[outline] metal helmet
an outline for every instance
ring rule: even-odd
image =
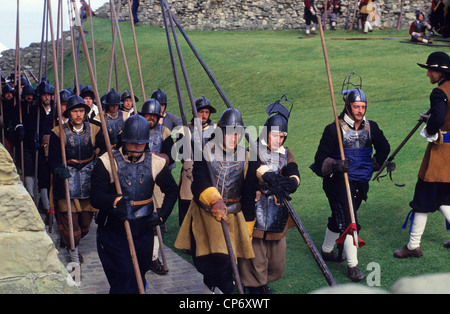
[[[287,99],[286,95],[283,95],[280,99],[266,107],[266,111],[269,116],[266,120],[265,124],[263,125],[267,127],[267,134],[273,129],[283,132],[288,133],[288,122],[293,105],[291,100]],[[290,111],[280,102],[290,102],[291,106]]]
[[[26,86],[25,84],[22,90],[22,96],[28,95],[32,95],[35,96],[36,94],[34,87],[30,84],[26,84]]]
[[[37,91],[38,96],[46,94],[54,95],[54,88],[51,84],[46,81],[42,81],[38,86]]]
[[[367,99],[365,94],[364,91],[358,88],[356,88],[347,92],[346,97],[346,102],[350,104],[351,104],[355,102],[365,102],[367,105]]]
[[[159,102],[155,99],[150,99],[146,101],[145,101],[139,113],[140,115],[147,114],[154,114],[160,117],[161,117],[161,106]]]
[[[81,86],[80,93],[80,97],[84,98],[87,97],[91,97],[95,102],[95,94],[93,90],[90,85],[86,85],[82,87]]]
[[[365,102],[367,107],[367,98],[365,94],[362,89],[362,78],[358,75],[353,72],[345,77],[342,88],[340,92],[343,96],[344,103],[344,107],[343,111],[340,116],[342,117],[346,112],[350,117],[354,118],[353,115],[351,106],[354,102],[358,101]],[[357,79],[357,83],[352,82],[352,75],[356,75]]]
[[[121,105],[123,104],[120,99],[120,93],[113,89],[109,90],[104,96],[104,99],[102,99],[102,105],[106,106],[111,105]]]
[[[3,95],[7,93],[12,93],[14,92],[14,88],[13,88],[8,84],[4,84],[2,89],[2,93]]]
[[[124,126],[121,137],[123,142],[135,143],[140,144],[149,143],[150,139],[149,134],[150,130],[150,126],[145,118],[139,115],[133,115],[125,120]]]
[[[274,130],[287,133],[288,131],[288,121],[286,117],[281,114],[278,113],[269,117],[268,117],[264,125],[267,129],[267,133],[268,135],[270,131]]]
[[[72,92],[66,89],[64,89],[60,91],[59,96],[60,94],[60,99],[61,103],[66,102],[68,101],[69,97],[70,97],[74,94]]]
[[[122,103],[125,99],[130,98],[132,97],[130,92],[129,90],[125,90],[121,95],[120,101],[121,99]],[[135,102],[138,102],[139,101],[138,97],[137,97],[134,95]]]
[[[67,118],[68,118],[69,112],[74,109],[79,108],[84,108],[85,110],[86,115],[89,113],[90,109],[90,107],[84,103],[84,101],[82,97],[75,95],[71,95],[67,100],[66,106],[66,110],[63,112],[63,116]]]
[[[153,91],[151,95],[152,100],[153,99],[156,99],[162,106],[167,105],[167,97],[165,92],[160,89],[156,89],[158,90]]]
[[[195,100],[195,104],[197,112],[201,110],[202,109],[209,109],[211,114],[216,112],[216,109],[211,105],[209,100],[206,97],[202,96]]]
[[[222,114],[217,124],[217,127],[224,129],[228,127],[244,127],[242,116],[238,110],[233,108],[227,108]]]

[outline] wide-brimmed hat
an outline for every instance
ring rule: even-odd
[[[425,64],[416,63],[423,68],[432,70],[446,73],[450,73],[450,56],[447,54],[443,52],[434,52],[429,55]]]

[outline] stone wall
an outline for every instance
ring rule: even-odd
[[[25,72],[32,84],[36,83],[33,78],[33,73],[38,80],[41,51],[41,43],[31,43],[28,47],[22,48],[20,50],[22,72]],[[10,74],[14,72],[15,56],[15,49],[9,49],[1,52],[0,63],[0,69],[5,79]],[[53,62],[51,39],[46,45],[43,45],[43,57],[45,61],[47,58],[47,69],[50,69]],[[69,31],[63,33],[64,42],[63,43],[63,51],[72,50],[70,35]],[[45,62],[42,71],[45,72]]]
[[[0,294],[47,294],[80,293],[79,289],[57,256],[58,252],[51,239],[45,231],[45,227],[32,199],[21,182],[12,159],[6,149],[0,143],[0,268]]]
[[[304,7],[304,1],[300,0],[249,0],[245,1],[239,0],[198,0],[194,1],[176,0],[168,0],[170,7],[185,30],[268,30],[305,29],[305,22],[303,17]],[[381,28],[397,28],[400,12],[401,0],[390,1],[386,0],[374,1],[380,6],[381,20]],[[152,0],[141,0],[142,4],[139,9],[138,17],[142,23],[161,27],[163,23],[160,5],[160,1]],[[415,9],[427,13],[431,10],[431,0],[404,0],[403,15],[400,29],[408,29],[411,23],[415,18]],[[338,29],[344,29],[347,13],[350,3],[350,22],[353,16],[354,0],[341,0],[343,13],[339,16]],[[122,1],[122,5],[120,17],[124,19],[129,19],[129,13],[127,1]],[[100,16],[109,17],[109,2],[97,10]],[[316,0],[317,7],[321,10],[323,1]]]
[[[169,0],[169,4],[177,19],[185,30],[212,30],[216,31],[227,30],[286,30],[290,29],[301,30],[305,28],[305,22],[303,18],[304,2],[300,0],[249,0],[245,1],[237,0],[197,0],[193,1],[179,0]],[[163,22],[159,0],[141,0],[142,4],[139,9],[138,16],[143,24],[163,27]],[[35,83],[31,76],[30,71],[38,77],[40,55],[41,51],[40,43],[34,43],[27,47],[21,49],[21,62],[23,70],[30,76],[30,82]],[[386,0],[375,1],[380,5],[381,17],[381,23],[380,28],[397,28],[401,0],[390,1]],[[426,12],[430,10],[430,0],[404,0],[403,16],[401,28],[407,30],[410,24],[415,18],[415,10]],[[11,49],[2,52],[0,59],[0,69],[5,77],[14,71],[15,57],[15,50]],[[353,15],[354,0],[341,0],[343,13],[339,16],[338,29],[343,29],[347,15],[348,4],[350,3],[350,22]],[[107,2],[95,12],[99,18],[109,18],[110,14],[109,1]],[[130,20],[129,14],[128,1],[123,0],[119,19]],[[71,49],[70,32],[64,32],[64,50]],[[48,67],[52,64],[52,49],[50,41],[47,46],[47,51]],[[323,1],[316,0],[320,5]],[[357,30],[357,24],[353,27]]]

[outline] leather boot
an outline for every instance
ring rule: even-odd
[[[446,241],[445,243],[444,241],[444,247],[446,248],[450,248],[450,241]]]
[[[394,257],[399,258],[417,257],[421,257],[423,255],[422,250],[418,247],[412,250],[411,250],[406,246],[408,245],[404,245],[401,250],[395,250],[394,255]]]
[[[359,270],[358,266],[351,267],[349,266],[347,267],[348,271],[348,277],[354,282],[359,282],[365,279],[365,275]]]

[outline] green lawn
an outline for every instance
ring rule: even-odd
[[[321,187],[321,180],[309,170],[324,127],[334,119],[324,59],[319,35],[304,39],[304,31],[255,31],[211,32],[187,31],[189,37],[217,80],[234,107],[241,111],[246,125],[260,126],[266,121],[265,107],[284,95],[294,102],[286,145],[293,151],[300,168],[302,183],[291,202],[316,246],[320,250],[330,210]],[[439,50],[450,52],[449,48],[419,46],[400,43],[400,40],[408,40],[406,31],[378,30],[366,36],[356,31],[327,31],[325,35],[329,62],[338,112],[344,107],[339,91],[346,75],[354,71],[362,77],[364,90],[368,98],[367,118],[376,121],[384,132],[394,150],[416,123],[419,113],[426,111],[429,105],[429,94],[434,86],[430,84],[425,70],[415,64],[425,62],[429,53]],[[365,268],[372,262],[379,263],[381,271],[381,288],[388,289],[401,277],[427,273],[448,272],[450,268],[450,252],[441,246],[448,237],[443,216],[439,213],[430,214],[422,245],[424,256],[419,259],[397,260],[392,253],[408,241],[408,229],[400,229],[410,208],[408,204],[412,198],[418,170],[427,143],[416,133],[396,157],[397,169],[394,173],[394,182],[404,183],[406,187],[397,187],[387,178],[371,183],[368,202],[363,203],[358,214],[362,229],[360,236],[367,244],[358,251],[360,269],[367,275],[373,270]],[[153,90],[161,88],[169,95],[168,111],[180,114],[164,29],[146,26],[137,26],[136,33],[147,99]],[[271,285],[275,293],[306,293],[328,285],[303,240],[295,228],[288,232],[286,276]],[[219,111],[212,117],[215,122],[226,107],[211,82],[180,34],[178,34],[194,98],[205,95]],[[111,44],[110,21],[94,18],[95,51],[100,95],[106,92]],[[123,21],[120,25],[133,84],[134,93],[141,99],[138,109],[143,103],[130,23]],[[172,248],[178,229],[178,213],[176,205],[168,223],[168,231],[165,235],[165,243]],[[327,265],[338,284],[348,283],[346,263]],[[72,87],[73,75],[72,56],[65,54],[64,87]],[[119,92],[128,88],[119,46],[117,44],[120,77]],[[185,110],[190,120],[190,105],[180,67],[177,63]],[[89,75],[81,53],[80,83],[90,84]],[[391,38],[387,40],[327,40],[331,38],[364,37],[372,38]],[[180,165],[173,172],[178,181]],[[90,30],[87,22],[84,29]],[[116,87],[114,78],[111,86]],[[178,252],[188,259],[185,253]]]

